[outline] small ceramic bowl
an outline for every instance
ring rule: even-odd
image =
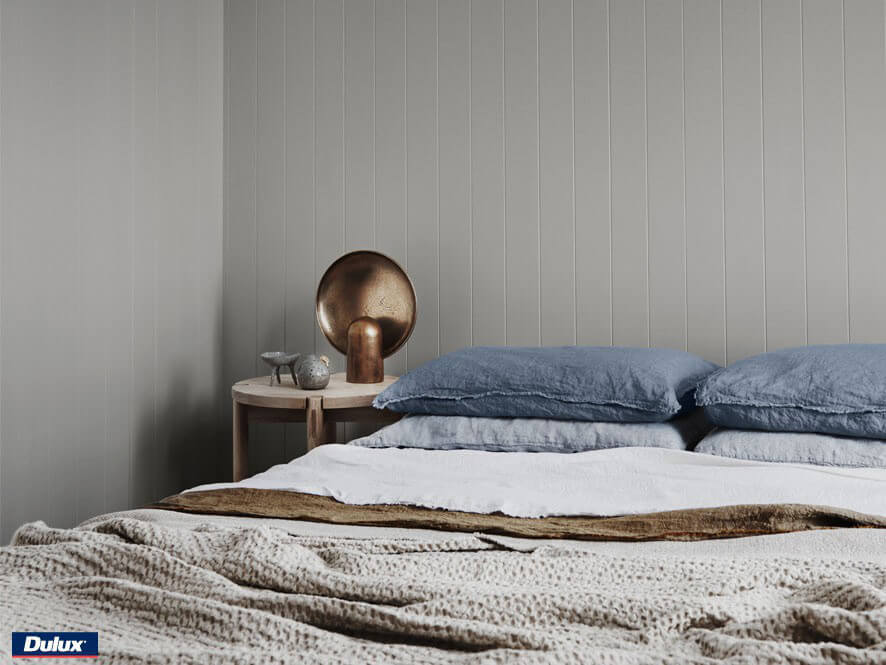
[[[301,354],[295,353],[289,353],[282,351],[269,351],[261,354],[260,356],[262,360],[272,367],[282,367],[293,363]]]
[[[279,385],[281,383],[280,372],[280,368],[288,366],[293,379],[293,383],[297,384],[294,365],[298,360],[301,354],[297,353],[289,353],[282,351],[271,351],[260,354],[260,358],[268,365],[272,368],[272,372],[269,385],[273,386],[275,376]]]

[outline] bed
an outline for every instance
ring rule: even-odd
[[[466,451],[374,450],[330,444],[242,482],[195,488],[144,509],[100,516],[68,531],[37,523],[23,526],[0,556],[0,622],[14,629],[99,630],[102,657],[111,662],[369,662],[484,663],[509,662],[704,663],[723,662],[886,663],[886,469],[838,469],[729,460],[680,451],[633,448],[563,455]]]
[[[143,509],[101,516],[73,529],[53,529],[40,522],[21,526],[11,547],[0,549],[0,621],[15,630],[99,631],[101,656],[113,662],[499,663],[504,662],[886,664],[886,393],[886,346],[836,346],[787,350],[745,359],[725,369],[683,351],[608,347],[476,347],[447,354],[408,373],[377,396],[375,406],[407,414],[393,425],[345,445],[329,444],[242,481],[195,487]]]

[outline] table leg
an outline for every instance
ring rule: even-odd
[[[317,446],[334,441],[335,437],[335,422],[325,422],[322,406],[322,397],[309,397],[307,400],[307,411],[306,415],[307,427],[307,450],[309,451]]]
[[[233,479],[235,482],[243,479],[248,475],[248,406],[234,400],[233,405]]]

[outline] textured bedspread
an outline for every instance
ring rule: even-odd
[[[357,540],[295,536],[269,527],[181,529],[117,516],[81,529],[53,530],[40,523],[22,526],[11,547],[0,548],[0,624],[11,630],[98,630],[102,662],[469,662],[743,663],[764,662],[868,664],[886,663],[886,566],[874,562],[788,559],[681,558],[662,556],[618,557],[545,545],[527,553],[507,549],[496,540],[466,535],[446,540]]]

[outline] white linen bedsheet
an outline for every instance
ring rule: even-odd
[[[463,450],[375,449],[328,443],[303,456],[236,483],[205,484],[187,491],[235,487],[286,490],[332,497],[348,505],[399,504],[481,513],[501,512],[515,517],[538,517],[558,515],[587,515],[606,516],[745,504],[795,503],[837,507],[875,515],[886,515],[886,469],[838,468],[796,464],[756,462],[657,448],[621,448],[569,454],[547,453],[505,453]]]

